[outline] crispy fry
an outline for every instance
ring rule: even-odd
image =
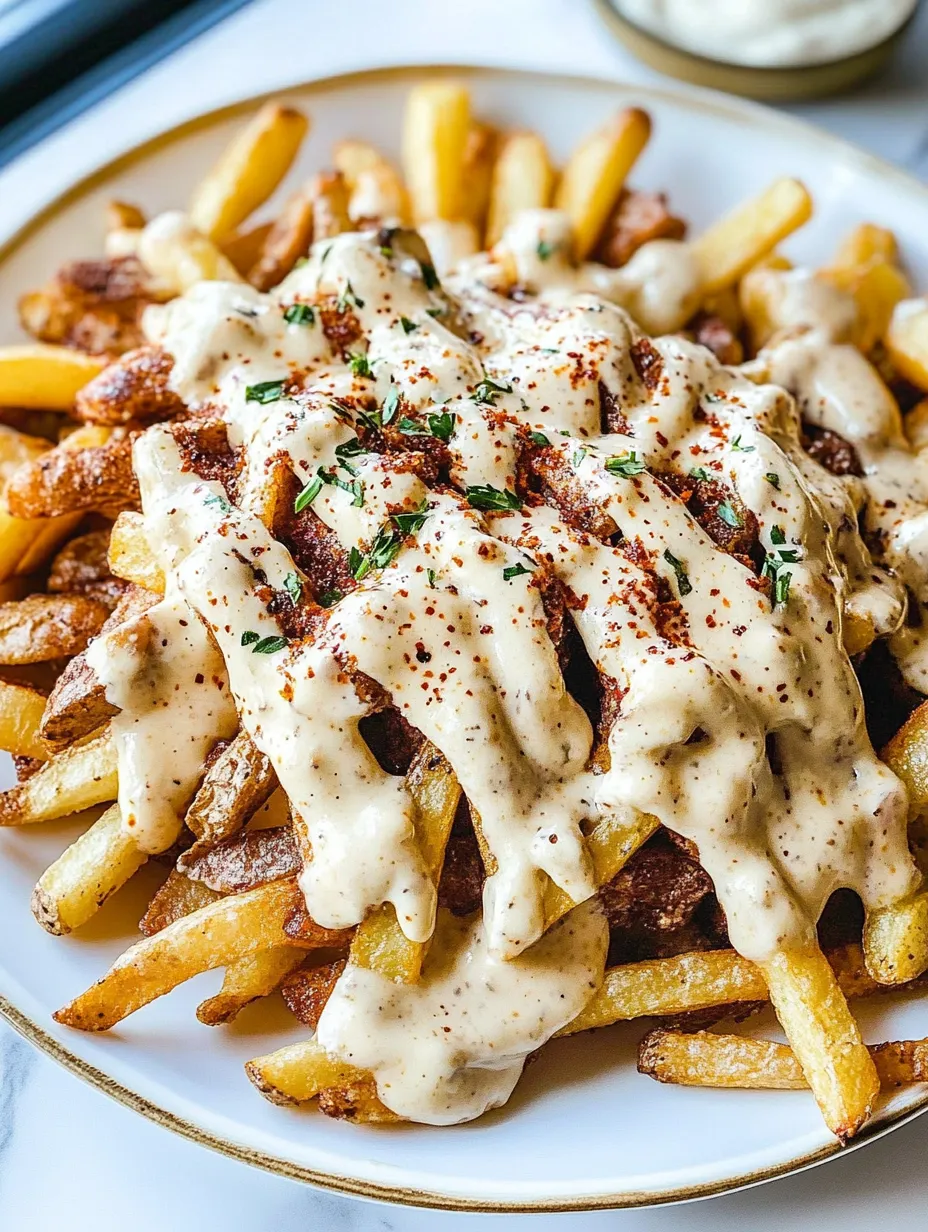
[[[417,841],[430,877],[437,887],[446,846],[460,795],[460,788],[450,766],[434,746],[426,743],[415,760],[406,780],[415,805],[414,826]],[[393,906],[385,903],[369,915],[358,928],[351,946],[350,961],[359,966],[375,971],[397,982],[413,983],[418,980],[427,946],[410,940],[400,929]]]
[[[85,386],[77,396],[75,410],[78,417],[86,422],[115,426],[133,421],[150,422],[169,418],[186,412],[184,402],[170,389],[169,382],[174,360],[159,347],[146,346],[126,353]]]
[[[234,265],[211,239],[198,230],[187,216],[178,211],[172,211],[158,216],[144,228],[139,238],[138,249],[139,258],[167,295],[180,294],[202,280],[241,281],[240,277]]]
[[[109,614],[109,607],[98,600],[80,594],[56,595],[33,594],[23,599],[0,604],[0,664],[29,664],[77,654],[85,649],[90,639],[99,633]]]
[[[0,826],[28,825],[55,819],[116,799],[117,789],[116,756],[115,747],[109,730],[89,742],[68,748],[47,761],[41,770],[24,782],[0,794]]]
[[[700,1032],[692,1033],[658,1029],[649,1033],[639,1044],[638,1071],[662,1082],[683,1085],[758,1089],[807,1089],[808,1085],[799,1062],[788,1045],[765,1040]],[[881,1087],[885,1089],[928,1080],[928,1040],[890,1042],[868,1047]]]
[[[555,176],[544,141],[538,134],[531,132],[516,132],[505,138],[493,167],[486,230],[486,244],[490,247],[496,244],[511,221],[521,210],[545,207],[550,202]]]
[[[266,222],[235,233],[221,242],[220,246],[223,253],[232,263],[240,275],[246,277],[248,272],[259,259],[269,236],[275,224],[274,222]]]
[[[289,1105],[308,1101],[317,1097],[322,1090],[347,1085],[358,1080],[360,1073],[356,1068],[331,1057],[312,1039],[284,1047],[274,1052],[254,1059],[246,1064],[245,1069],[250,1080],[267,1099],[276,1104]]]
[[[928,390],[928,299],[911,299],[898,303],[893,312],[885,338],[885,343],[888,354],[899,374],[922,390]]]
[[[861,1040],[859,1030],[833,972],[818,946],[802,950],[782,951],[761,966],[778,1017],[819,1105],[827,1125],[842,1142],[851,1138],[868,1119],[880,1085],[873,1063]]]
[[[128,437],[117,437],[107,440],[110,429],[86,425],[57,447],[18,470],[7,486],[6,497],[10,511],[14,516],[27,519],[73,515],[82,511],[94,511],[114,518],[121,510],[137,506],[139,498],[137,481],[132,468],[131,441]],[[83,441],[95,441],[84,446]]]
[[[887,261],[876,259],[865,265],[849,269],[841,268],[822,272],[822,276],[852,296],[857,307],[858,317],[853,340],[863,353],[868,353],[886,334],[896,306],[911,294],[911,287],[904,273],[895,265]]]
[[[429,81],[413,87],[407,96],[403,134],[403,167],[416,223],[438,218],[452,220],[462,217],[464,192],[464,160],[470,126],[470,101],[468,91],[462,86],[450,81]]]
[[[735,284],[751,267],[774,250],[779,243],[808,220],[812,213],[812,201],[806,189],[799,181],[785,178],[776,181],[762,194],[739,207],[718,221],[693,242],[693,246],[702,274],[703,293],[713,293]]]
[[[258,750],[246,732],[241,731],[210,765],[186,815],[186,824],[199,841],[186,856],[190,859],[238,832],[255,812],[265,804],[277,785],[276,776],[269,759]]]
[[[928,889],[922,889],[906,901],[868,913],[865,923],[863,941],[867,969],[876,981],[882,984],[892,985],[907,982],[922,974],[928,967]]]
[[[928,807],[928,702],[924,702],[915,709],[899,730],[882,750],[880,757],[901,780],[909,793],[911,814],[919,813]]]
[[[211,889],[203,883],[193,881],[178,869],[172,869],[164,883],[155,894],[139,924],[139,928],[144,936],[153,936],[176,921],[189,915],[203,907],[218,901],[225,896]]]
[[[350,218],[357,224],[399,225],[408,226],[410,221],[410,207],[408,194],[403,180],[395,166],[383,157],[374,146],[362,141],[348,140],[336,144],[334,151],[334,166],[344,177],[350,193],[349,210]]]
[[[197,853],[187,852],[179,860],[177,868],[193,880],[202,882],[214,890],[224,894],[241,892],[275,880],[294,877],[300,872],[302,865],[292,826],[286,825],[232,835],[217,845]]]
[[[589,136],[575,149],[564,169],[555,193],[554,205],[569,214],[574,234],[575,255],[579,261],[585,259],[594,249],[605,224],[617,201],[630,171],[645,147],[650,137],[651,123],[647,113],[637,108],[628,108],[611,118],[605,125]]]
[[[120,513],[112,529],[109,548],[110,567],[115,575],[153,592],[163,593],[165,584],[164,573],[154,558],[147,540],[141,515],[128,511]]]
[[[305,191],[300,191],[289,198],[265,237],[257,254],[247,273],[248,281],[259,290],[266,291],[280,283],[293,268],[297,260],[308,252],[313,236],[313,201]]]
[[[659,824],[656,819],[646,814],[639,814],[630,825],[615,816],[608,816],[599,821],[587,839],[587,846],[593,865],[593,874],[596,885],[602,885],[611,880],[640,846],[655,832]],[[549,927],[575,905],[568,895],[550,880],[545,889],[545,926]]]
[[[6,406],[67,411],[73,406],[78,391],[105,368],[106,359],[84,354],[66,347],[41,344],[25,344],[0,348],[0,406]]]
[[[283,922],[299,891],[294,882],[275,882],[240,895],[225,897],[178,920],[156,934],[133,945],[114,964],[102,979],[54,1015],[57,1022],[78,1029],[92,1031],[107,1030],[129,1015],[200,972],[227,965],[258,951],[289,942],[283,931]]]
[[[316,241],[333,237],[351,229],[351,221],[348,210],[348,191],[344,178],[340,172],[318,174],[312,178],[307,189],[313,208],[313,239]]]
[[[224,240],[259,206],[269,198],[287,173],[297,154],[308,129],[308,120],[300,111],[268,101],[236,135],[194,193],[188,212],[195,227],[212,240]]]
[[[477,251],[481,248],[487,219],[498,137],[498,133],[492,126],[475,120],[470,126],[464,152],[464,181],[467,187],[464,203],[464,218],[474,226],[477,237]]]
[[[206,1025],[215,1026],[231,1022],[246,1005],[273,992],[284,978],[304,961],[304,952],[291,945],[282,945],[258,952],[237,960],[227,967],[220,992],[200,1004],[197,1010],[197,1019]]]
[[[38,690],[26,684],[0,681],[0,749],[15,755],[47,760],[50,750],[41,735],[40,728],[46,701],[45,695]]]
[[[36,920],[53,935],[65,935],[86,923],[112,894],[122,887],[148,859],[124,828],[118,806],[114,805],[106,812],[52,864],[39,880],[33,893],[31,907]]]
[[[861,223],[851,230],[839,246],[829,268],[833,270],[857,270],[865,267],[875,260],[895,264],[898,260],[898,244],[892,231],[872,223]]]

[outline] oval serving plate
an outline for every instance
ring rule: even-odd
[[[246,1010],[232,1028],[204,1028],[193,1015],[199,1001],[218,987],[219,973],[204,974],[100,1037],[68,1031],[52,1022],[52,1011],[99,976],[129,941],[157,875],[146,868],[78,937],[54,939],[33,923],[28,902],[35,880],[72,838],[74,826],[58,823],[0,835],[0,1011],[35,1044],[110,1095],[191,1139],[268,1170],[347,1193],[421,1206],[489,1212],[578,1210],[654,1204],[719,1194],[825,1160],[837,1152],[809,1094],[713,1091],[664,1087],[635,1073],[635,1046],[641,1026],[616,1027],[549,1046],[529,1069],[509,1106],[472,1124],[452,1129],[354,1126],[267,1104],[248,1083],[241,1066],[249,1058],[306,1034],[274,1000]],[[867,217],[896,230],[918,287],[928,286],[928,190],[889,166],[809,127],[756,107],[692,91],[671,92],[560,76],[455,68],[472,89],[476,111],[503,126],[540,129],[558,160],[612,109],[635,102],[654,118],[655,134],[633,177],[636,186],[669,191],[673,206],[698,229],[780,174],[799,175],[817,200],[816,218],[788,248],[799,260],[824,260],[845,228]],[[4,294],[0,310],[0,342],[17,340],[16,296],[42,283],[63,260],[92,256],[101,250],[103,204],[114,197],[137,202],[151,212],[181,204],[241,119],[256,104],[254,100],[192,122],[108,163],[51,205],[20,234],[0,237]],[[313,127],[291,179],[327,163],[332,140],[363,135],[396,157],[405,92],[426,70],[419,68],[357,73],[281,93],[312,115]],[[928,1001],[896,994],[861,1009],[862,1025],[869,1040],[926,1034]],[[915,1087],[890,1098],[858,1142],[869,1141],[928,1108],[925,1089]],[[761,1017],[749,1026],[760,1033],[776,1025]]]

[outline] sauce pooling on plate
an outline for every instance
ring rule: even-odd
[[[871,909],[909,895],[920,883],[906,846],[906,793],[868,744],[859,687],[841,639],[845,612],[889,636],[902,625],[906,594],[897,576],[875,565],[857,531],[854,493],[802,452],[797,401],[760,371],[728,368],[682,336],[647,337],[683,327],[699,300],[696,265],[685,243],[655,241],[620,270],[570,264],[567,221],[552,210],[521,216],[494,252],[463,261],[442,289],[421,249],[404,234],[351,233],[316,246],[309,260],[267,296],[239,283],[207,282],[146,314],[146,333],[174,357],[173,386],[192,408],[221,418],[244,461],[234,495],[190,469],[170,427],[152,426],[134,445],[146,534],[169,583],[162,620],[177,619],[177,604],[212,635],[203,653],[232,695],[243,727],[274,765],[306,853],[301,884],[311,916],[324,927],[350,927],[387,901],[408,938],[431,942],[420,985],[405,987],[349,965],[320,1019],[319,1040],[331,1054],[373,1071],[382,1102],[402,1115],[435,1124],[466,1120],[508,1099],[526,1056],[577,1014],[601,981],[608,939],[586,836],[599,819],[654,817],[695,843],[726,913],[733,945],[752,960],[813,940],[816,919],[835,888],[853,887]],[[403,780],[382,770],[361,735],[369,704],[370,681],[449,761],[478,819],[488,865],[482,917],[458,922],[441,912],[414,835],[412,801]],[[352,581],[343,595],[319,595],[272,531],[279,495],[296,476],[296,510],[309,509],[348,557]],[[126,730],[150,704],[123,684],[135,665],[115,656],[105,666],[108,696],[124,709],[114,732],[140,841],[150,849],[170,841],[147,779],[142,791]],[[614,704],[599,734],[566,684],[545,598],[556,592]],[[176,745],[201,751],[228,733],[229,708],[182,704],[169,709]],[[186,639],[167,638],[157,666],[187,696],[191,666]],[[306,600],[313,606],[312,636],[288,639],[280,613]],[[579,906],[545,932],[545,892],[553,883]],[[786,343],[760,360],[799,393]],[[717,494],[713,520],[696,520],[688,504],[698,484]],[[408,440],[407,452],[373,450],[386,429]],[[821,336],[803,345],[825,354],[835,344]]]

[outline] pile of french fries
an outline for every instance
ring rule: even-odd
[[[0,796],[0,826],[26,826],[75,814],[87,816],[87,829],[38,880],[31,905],[40,926],[59,936],[82,928],[146,861],[119,817],[116,754],[108,726],[113,710],[81,656],[93,636],[131,621],[164,591],[164,578],[145,541],[131,466],[131,437],[153,417],[183,416],[135,325],[146,303],[162,302],[205,279],[228,279],[273,288],[318,241],[349,229],[388,225],[422,227],[440,270],[494,245],[522,209],[554,206],[568,213],[577,262],[589,259],[621,215],[628,177],[650,136],[650,121],[640,109],[623,110],[582,141],[559,170],[538,133],[498,131],[472,114],[469,92],[451,80],[434,80],[412,90],[406,107],[402,171],[363,139],[337,143],[331,171],[316,174],[255,221],[295,161],[309,121],[292,107],[268,103],[246,124],[194,193],[185,212],[148,223],[139,208],[115,202],[108,213],[103,276],[73,270],[23,299],[21,316],[38,341],[0,348],[0,747],[16,757],[21,782]],[[325,930],[309,918],[296,881],[301,864],[290,826],[265,825],[277,786],[271,766],[243,731],[213,755],[186,813],[183,850],[170,852],[170,871],[141,922],[142,935],[98,982],[58,1012],[58,1021],[83,1030],[104,1030],[202,971],[223,969],[222,987],[197,1010],[201,1022],[218,1026],[283,985],[314,1021],[346,960],[400,982],[417,982],[429,947],[406,939],[386,904],[353,930]],[[860,945],[783,952],[759,967],[729,949],[697,951],[616,966],[565,1035],[636,1018],[676,1019],[695,1011],[721,1021],[747,1004],[773,1003],[789,1045],[714,1032],[658,1028],[642,1041],[639,1068],[661,1081],[698,1086],[812,1088],[829,1128],[844,1142],[867,1121],[880,1088],[928,1080],[928,1040],[865,1046],[847,1000],[917,982],[928,965],[928,896],[923,892],[905,904],[870,914]],[[811,216],[812,203],[801,183],[782,179],[692,241],[701,276],[701,314],[719,322],[750,355],[777,328],[776,272],[790,267],[776,247]],[[927,394],[907,415],[914,441],[928,419],[928,302],[914,300],[891,233],[866,223],[853,231],[818,277],[850,293],[859,308],[855,342],[885,373]],[[316,1102],[328,1113],[369,1122],[396,1120],[380,1100],[372,1077],[328,1056],[312,1038],[249,1062],[248,1076],[269,1099],[282,1103]],[[461,791],[441,751],[426,743],[408,771],[419,846],[437,885]],[[910,790],[913,820],[928,807],[928,701],[891,740],[883,757]],[[587,838],[598,884],[610,881],[658,827],[649,819],[632,832],[607,818]],[[550,884],[545,911],[550,924],[574,905]],[[119,335],[125,355],[91,342]]]

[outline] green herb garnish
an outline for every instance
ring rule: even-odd
[[[400,316],[400,323],[405,334],[408,335],[419,328],[418,324],[404,316]]]
[[[281,379],[262,382],[246,387],[245,393],[246,401],[253,401],[264,405],[282,398],[285,381]]]
[[[381,413],[382,424],[389,424],[395,415],[399,405],[400,395],[397,387],[392,384],[382,404]]]
[[[208,506],[212,505],[216,505],[224,515],[231,512],[232,507],[226,496],[219,494],[214,494],[206,499],[204,504]]]
[[[500,490],[490,485],[477,485],[465,488],[465,496],[472,507],[483,510],[516,510],[521,509],[521,500],[517,495],[508,489]]]
[[[741,436],[739,433],[730,443],[731,449],[736,452],[751,452],[755,451],[755,446],[741,446]]]
[[[634,450],[627,454],[610,457],[606,460],[605,467],[608,473],[628,478],[638,475],[646,470],[646,463],[638,457]]]
[[[536,252],[540,260],[547,261],[557,250],[559,245],[542,239],[537,243]]]
[[[486,377],[477,383],[471,398],[475,402],[487,404],[495,407],[497,397],[501,394],[513,392],[511,385],[496,382],[490,378]]]
[[[518,576],[532,573],[533,571],[520,563],[504,568],[502,574],[504,580],[509,581]]]
[[[302,597],[302,583],[298,575],[294,572],[288,572],[284,579],[284,589],[286,590],[294,605],[298,604]]]
[[[315,322],[315,313],[313,307],[304,303],[296,303],[287,307],[283,314],[285,320],[288,324],[303,325],[313,325]]]
[[[362,353],[354,353],[349,355],[348,361],[351,372],[355,377],[372,378],[373,374],[367,355]]]
[[[317,475],[307,483],[297,496],[294,502],[294,512],[299,513],[314,501],[320,492],[323,485],[323,480]]]
[[[260,635],[253,631],[244,631],[241,636],[241,644],[243,647],[257,643],[260,639]]]
[[[440,284],[434,265],[428,262],[419,261],[422,277],[425,285],[428,290],[434,290],[438,288]]]
[[[679,593],[681,597],[684,597],[692,592],[693,587],[690,581],[684,565],[669,549],[665,549],[663,553],[663,557],[673,570],[677,578]]]
[[[343,592],[335,588],[320,593],[317,600],[320,606],[327,608],[334,606],[340,600],[344,597]]]
[[[285,648],[288,644],[288,638],[278,635],[274,635],[263,638],[254,645],[253,649],[253,653],[266,654],[274,654]]]
[[[700,481],[708,482],[712,481],[712,477],[706,469],[702,467],[694,467],[689,471],[689,476]]]
[[[343,313],[347,311],[349,307],[364,308],[364,301],[358,298],[354,292],[350,280],[346,282],[344,291],[340,294],[336,302],[336,309],[339,313]]]
[[[391,516],[393,521],[404,537],[415,534],[420,530],[426,519],[428,512],[427,500],[423,500],[419,507],[414,511],[410,512],[396,513]]]
[[[532,442],[537,445],[544,446],[550,446],[550,440],[546,435],[539,431],[532,431],[529,435]]]
[[[449,440],[455,429],[456,416],[451,412],[444,412],[440,414],[430,414],[427,418],[428,425],[431,435],[445,442]]]
[[[775,489],[779,490],[780,486],[780,478],[778,474],[773,472],[765,473],[765,480],[772,485]]]
[[[723,501],[718,507],[718,513],[721,519],[729,526],[736,529],[743,527],[743,520],[729,501]]]

